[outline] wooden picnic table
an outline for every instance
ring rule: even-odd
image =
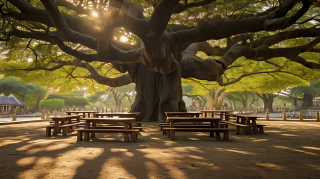
[[[193,117],[199,117],[202,112],[166,112],[164,113],[168,116],[167,117],[179,116],[180,117],[184,116],[185,118],[186,116]]]
[[[196,117],[198,118],[192,117],[168,117],[167,120],[170,124],[170,128],[174,128],[175,123],[184,122],[210,122],[210,128],[219,128],[219,126],[218,122],[222,120],[221,118],[207,117]],[[175,133],[176,132],[172,131],[170,133],[171,140],[174,140],[175,138]],[[217,130],[216,135],[216,137],[220,139],[220,134]],[[213,132],[210,132],[210,137],[213,137]]]
[[[212,115],[213,118],[215,113],[219,113],[220,114],[220,118],[224,119],[223,118],[223,115],[225,115],[225,120],[227,121],[229,120],[229,116],[225,114],[233,113],[235,111],[229,110],[202,110],[200,111],[204,113],[204,117],[207,117],[208,112],[209,113],[213,114]]]
[[[72,119],[76,119],[78,123],[79,121],[80,123],[80,119],[81,115],[71,115],[67,116],[62,116],[56,117],[52,117],[52,121],[56,122],[54,123],[54,127],[53,136],[56,136],[58,134],[59,128],[60,125],[69,124],[73,123],[72,122]]]
[[[253,130],[255,134],[259,133],[258,130],[256,122],[257,118],[260,118],[260,116],[249,115],[237,114],[227,114],[227,116],[235,116],[237,117],[236,122],[239,123],[246,125],[249,125],[253,127]],[[249,130],[248,128],[249,132],[248,130],[246,133],[250,133],[250,128]]]
[[[120,118],[134,118],[136,119],[135,122],[138,122],[138,117],[140,114],[140,112],[134,112],[130,113],[97,113],[96,112],[95,117],[99,117],[104,118],[102,117],[112,118],[116,116],[118,116]]]
[[[67,115],[76,114],[82,114],[83,116],[84,119],[86,117],[85,114],[88,114],[88,117],[95,117],[95,114],[98,112],[96,111],[67,111],[67,113],[66,111]]]
[[[135,118],[100,118],[96,117],[94,118],[85,118],[81,119],[86,121],[86,129],[94,129],[96,128],[96,124],[102,122],[107,124],[111,124],[116,123],[123,122],[124,127],[125,131],[126,129],[133,130],[133,126],[132,124],[135,120]],[[129,142],[129,135],[126,133],[124,133],[124,140],[125,142]],[[89,133],[85,133],[85,140],[88,140],[89,136]],[[131,136],[134,141],[135,139],[135,133],[133,134],[132,132]],[[95,137],[95,133],[91,133],[91,137]]]

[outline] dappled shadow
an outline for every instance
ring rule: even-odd
[[[138,136],[138,142],[124,143],[122,134],[99,134],[89,142],[76,142],[76,132],[67,136],[45,137],[45,122],[34,123],[5,126],[0,126],[0,155],[1,161],[0,170],[5,172],[0,172],[0,178],[207,178],[211,176],[215,178],[289,178],[317,178],[320,173],[320,147],[318,130],[319,123],[300,123],[296,125],[292,123],[258,121],[267,125],[265,130],[266,134],[236,135],[231,130],[230,141],[217,141],[206,133],[197,132],[193,133],[176,133],[177,141],[172,141],[160,132],[157,123],[144,123],[143,127],[146,132]]]

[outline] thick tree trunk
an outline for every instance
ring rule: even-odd
[[[273,112],[272,103],[273,105],[274,95],[272,94],[262,94],[262,99],[264,103],[264,111],[266,112],[267,109],[269,109],[269,112]]]
[[[187,111],[184,101],[182,99],[181,74],[179,70],[169,74],[165,75],[160,74],[155,72],[149,68],[142,65],[138,65],[134,74],[131,74],[133,81],[136,85],[136,92],[137,92],[135,100],[131,107],[131,112],[142,112],[138,119],[141,121],[165,121],[166,117],[165,112],[170,112]]]
[[[302,106],[304,108],[308,107],[312,107],[313,105],[313,96],[310,94],[304,94],[304,96]]]
[[[37,102],[35,108],[38,109],[39,109],[39,105],[41,100],[41,95],[38,95]]]

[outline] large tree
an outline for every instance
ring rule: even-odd
[[[217,81],[223,86],[237,82],[246,76],[265,73],[282,73],[297,75],[300,71],[292,71],[287,64],[300,63],[302,68],[319,69],[318,59],[311,59],[302,53],[309,52],[319,53],[317,46],[320,41],[317,14],[319,10],[317,6],[316,0],[278,0],[262,1],[244,0],[239,1],[229,0],[224,1],[212,0],[186,1],[174,0],[147,0],[138,2],[125,0],[76,0],[72,1],[62,0],[43,0],[39,1],[11,0],[5,0],[1,6],[2,24],[1,23],[3,45],[8,45],[12,48],[24,44],[36,56],[27,61],[22,53],[7,53],[14,59],[23,66],[12,68],[8,65],[6,70],[64,70],[68,77],[77,78],[69,82],[77,83],[78,78],[92,79],[101,84],[114,87],[135,83],[137,95],[130,111],[141,111],[141,120],[148,121],[165,120],[165,111],[187,111],[182,99],[181,78],[192,78],[211,81]],[[222,76],[239,57],[252,61],[268,63],[276,68],[271,71],[251,71],[224,82]],[[111,67],[124,74],[112,79],[104,72],[105,66]],[[133,40],[128,43],[120,43],[118,33],[126,35]],[[208,40],[215,41],[224,40],[226,45],[222,47],[208,44]],[[199,50],[215,58],[201,59],[195,55]],[[303,39],[291,46],[285,46],[284,42],[291,39]],[[78,72],[79,67],[87,70],[82,73]],[[280,57],[284,57],[279,60],[271,60]],[[42,48],[40,52],[35,48]],[[97,18],[92,17],[92,12]]]

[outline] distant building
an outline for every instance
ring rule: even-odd
[[[13,114],[14,110],[16,110],[16,114],[22,114],[26,105],[26,103],[25,103],[16,97],[12,94],[11,93],[8,97],[2,94],[0,96],[0,115],[11,114]]]
[[[47,93],[57,93],[59,91],[52,88],[51,88],[47,90]]]
[[[315,97],[317,98],[313,98],[313,106],[320,106],[320,97]]]

